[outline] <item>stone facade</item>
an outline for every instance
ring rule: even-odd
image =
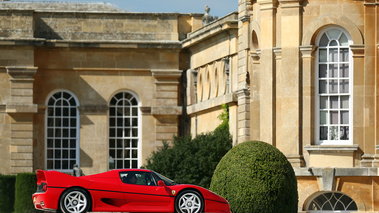
[[[190,32],[194,31],[202,26],[202,14],[152,13],[127,13],[107,4],[97,3],[32,3],[7,1],[0,4],[0,17],[1,21],[0,36],[1,103],[1,146],[0,157],[3,164],[0,172],[4,174],[12,174],[50,168],[69,172],[75,159],[86,175],[110,170],[110,156],[122,153],[124,157],[130,154],[122,149],[130,151],[138,167],[145,163],[145,159],[165,141],[170,141],[179,131],[179,119],[182,114],[182,98],[178,95],[181,90],[183,70],[182,62],[188,57],[182,50],[181,40]],[[138,134],[133,136],[139,143],[127,148],[126,132],[130,128],[126,124],[128,118],[119,116],[115,129],[120,130],[119,121],[125,119],[122,126],[125,135],[112,135],[110,108],[112,97],[121,92],[133,94],[138,101],[139,110],[132,118]],[[50,99],[56,92],[62,92],[73,96],[77,102],[76,108],[78,116],[72,114],[65,117],[61,115],[66,108],[57,109],[55,115],[50,115]],[[116,150],[116,154],[111,154],[110,143],[124,144]],[[80,128],[74,129],[75,123],[56,123],[68,118],[77,122]],[[51,138],[50,132],[55,132],[55,138]],[[112,142],[111,137],[116,137],[117,142]],[[51,117],[53,126],[48,127]],[[78,148],[72,142],[78,141]],[[56,164],[53,168],[50,162]]]
[[[379,212],[378,197],[378,177],[376,108],[377,74],[378,51],[379,41],[377,35],[378,3],[369,1],[347,1],[257,0],[238,0],[239,10],[234,18],[233,29],[228,31],[223,18],[190,34],[183,46],[191,51],[191,74],[187,73],[188,79],[187,112],[191,118],[191,134],[208,131],[215,127],[213,121],[222,103],[227,103],[231,108],[231,130],[236,144],[249,140],[260,140],[271,144],[282,151],[294,167],[298,179],[299,193],[299,213],[318,210],[345,210],[349,212]],[[342,39],[327,48],[319,47],[324,32],[342,32],[347,35],[349,41],[344,43],[348,56],[333,57],[334,46],[343,45]],[[229,59],[228,69],[223,68],[228,80],[228,93],[215,97],[213,91],[223,85],[224,77],[219,77],[219,64],[225,58]],[[321,82],[326,82],[331,93],[326,106],[320,104],[327,97]],[[342,92],[342,82],[349,82],[348,92]],[[321,136],[321,128],[329,128],[326,136]],[[342,74],[344,66],[349,66],[349,75]],[[338,92],[333,92],[333,83],[338,82]],[[226,32],[222,37],[232,43],[227,43],[219,38],[221,32]],[[328,55],[322,59],[322,49],[327,49]],[[326,200],[338,200],[330,207]],[[342,103],[345,99],[349,101],[348,108]],[[337,107],[339,113],[337,117],[333,117]],[[333,74],[337,65],[339,74]],[[223,50],[218,49],[218,45],[224,45]],[[213,82],[215,78],[221,79],[218,83]],[[328,35],[329,40],[333,40],[332,35]],[[221,56],[226,50],[229,54]],[[327,117],[321,116],[328,112]],[[328,66],[327,70],[321,69]]]
[[[378,16],[379,6],[377,2],[366,0],[355,1],[347,0],[238,0],[239,10],[203,25],[203,14],[151,13],[129,13],[106,4],[66,3],[19,3],[10,1],[0,2],[0,128],[1,140],[0,147],[1,173],[9,174],[54,168],[69,173],[73,162],[78,163],[86,175],[121,167],[138,167],[144,164],[147,157],[165,141],[170,141],[175,134],[198,134],[214,130],[221,122],[217,117],[221,112],[222,104],[229,104],[230,129],[234,145],[249,140],[261,140],[273,145],[285,154],[293,166],[298,180],[299,212],[328,210],[328,200],[336,200],[331,209],[352,212],[379,212],[379,161],[377,92],[378,86],[377,78],[379,59]],[[71,102],[65,106],[61,100]]]

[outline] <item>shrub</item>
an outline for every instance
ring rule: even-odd
[[[173,143],[171,147],[167,142],[164,142],[163,147],[154,152],[151,157],[148,158],[146,168],[153,170],[174,180],[180,183],[195,184],[207,188],[209,188],[213,173],[218,163],[221,159],[232,147],[232,139],[229,130],[228,120],[226,114],[227,106],[226,106],[223,113],[222,124],[212,132],[205,134],[201,134],[192,139],[191,136],[179,137],[174,137]]]
[[[218,165],[213,176],[210,189],[228,200],[230,204],[232,212],[245,213],[272,213],[283,212],[281,213],[291,212],[296,213],[298,201],[297,182],[293,168],[284,155],[276,148],[266,143],[258,141],[249,141],[236,146],[227,153],[222,159]]]
[[[12,213],[14,210],[15,189],[15,186],[16,176],[10,175],[0,175],[0,212],[5,213]]]
[[[16,178],[15,191],[15,203],[14,207],[15,213],[30,213],[39,212],[39,211],[35,209],[32,199],[32,195],[36,190],[37,185],[36,184],[37,181],[36,174],[32,173],[19,173],[21,174],[17,174]]]

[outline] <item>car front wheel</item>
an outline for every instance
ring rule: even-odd
[[[202,197],[198,192],[191,190],[188,190],[184,191],[178,195],[175,201],[175,209],[177,213],[202,213],[204,209],[204,202]]]
[[[90,206],[90,199],[87,193],[87,192],[82,189],[78,188],[73,188],[66,191],[65,191],[61,197],[60,202],[60,210],[64,213],[84,213],[88,211]]]

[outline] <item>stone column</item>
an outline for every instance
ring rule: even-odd
[[[154,105],[151,109],[151,113],[156,120],[155,128],[156,134],[156,140],[161,142],[166,141],[172,141],[174,135],[178,135],[179,117],[182,113],[182,107],[178,106],[179,102],[178,97],[179,83],[179,79],[182,75],[182,71],[178,70],[152,70],[153,77],[155,78],[155,98]]]
[[[361,159],[361,167],[372,167],[372,161],[374,156],[369,150],[365,151],[365,130],[364,125],[365,127],[364,110],[364,103],[363,105],[365,99],[364,94],[364,87],[365,82],[360,71],[364,70],[365,56],[364,52],[365,52],[365,45],[351,45],[350,48],[352,52],[353,62],[353,66],[352,70],[354,70],[353,75],[353,112],[354,116],[353,121],[354,129],[353,140],[365,153]]]
[[[302,97],[302,83],[300,65],[301,63],[299,46],[301,42],[301,33],[302,25],[301,20],[302,0],[279,0],[281,11],[281,49],[280,60],[277,60],[276,83],[276,128],[277,132],[276,137],[276,144],[279,149],[286,154],[293,166],[299,167],[303,165],[303,161],[302,157],[303,153],[302,144],[301,119],[302,107],[301,103]]]
[[[11,163],[10,173],[15,174],[25,172],[33,172],[33,116],[38,110],[38,106],[33,103],[33,89],[34,75],[37,71],[37,67],[6,67],[7,73],[11,76],[10,81],[10,100],[6,107],[6,111],[11,118],[11,141],[10,145]]]
[[[188,107],[190,105],[196,104],[197,98],[197,70],[196,70],[191,69],[187,70],[187,103]]]
[[[375,150],[376,150],[374,158],[375,158],[373,162],[373,167],[379,167],[379,141],[377,138],[376,143]],[[379,44],[377,44],[376,52],[376,61],[377,61],[375,71],[377,74],[379,71]],[[376,115],[378,121],[379,119],[379,114],[378,107],[376,110]],[[378,134],[379,130],[379,126],[377,123],[376,125],[376,131]],[[376,90],[377,91],[379,91],[379,84],[377,81]],[[378,106],[379,99],[379,98],[376,98],[377,107]],[[378,40],[379,43],[379,38],[377,38]]]
[[[354,105],[354,109],[356,107],[363,111],[364,126],[363,127],[363,135],[364,147],[359,147],[363,149],[364,153],[362,157],[361,165],[368,163],[367,167],[371,167],[374,159],[376,142],[378,139],[377,132],[378,128],[377,105],[378,102],[377,97],[377,80],[378,76],[377,69],[375,69],[376,64],[378,37],[377,39],[378,26],[377,22],[378,20],[377,16],[378,12],[378,5],[371,2],[365,1],[366,3],[364,9],[364,26],[371,26],[369,27],[365,27],[363,32],[365,41],[364,42],[364,72],[360,73],[363,75],[364,83],[364,102],[359,105],[358,106]],[[355,72],[359,72],[360,69],[354,69]],[[356,115],[354,113],[354,118]],[[355,135],[355,128],[354,133]],[[367,162],[372,161],[369,163]]]
[[[273,49],[276,45],[276,20],[277,0],[256,0],[260,6],[260,17],[261,35],[260,46],[261,50],[260,59],[260,74],[259,78],[260,86],[260,125],[260,140],[264,141],[270,144],[275,144],[276,138],[275,120],[276,114],[275,115],[276,107],[275,103],[276,95],[275,90],[276,78],[275,80],[276,72],[274,65],[274,56]]]
[[[251,140],[250,139],[250,90],[248,89],[241,89],[243,90],[238,90],[236,93],[238,100],[238,116],[237,114],[238,122],[238,140],[237,138],[238,143],[240,143]]]
[[[251,96],[250,103],[250,128],[251,126],[250,133],[250,140],[260,140],[260,86],[260,80],[259,82],[260,76],[260,51],[255,51],[250,53],[252,64],[252,69],[250,75],[250,82],[251,80],[250,87],[250,92]]]
[[[238,102],[238,112],[237,116],[238,122],[237,126],[238,130],[238,134],[237,143],[241,143],[250,140],[250,91],[248,81],[247,79],[249,74],[248,65],[248,59],[249,61],[248,53],[250,49],[249,47],[250,23],[250,16],[248,8],[248,1],[244,0],[239,0],[239,15],[238,44],[238,88],[237,92]]]
[[[302,134],[302,149],[304,150],[304,145],[311,146],[315,138],[315,128],[314,124],[315,120],[314,116],[315,112],[315,96],[314,98],[315,90],[314,92],[315,86],[315,55],[317,48],[317,46],[308,45],[310,46],[300,46],[300,50],[302,58],[302,124],[301,128]],[[304,157],[309,153],[303,153]]]

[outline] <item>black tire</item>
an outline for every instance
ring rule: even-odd
[[[175,204],[175,209],[176,213],[202,213],[204,210],[204,202],[203,198],[199,192],[192,190],[186,190],[182,192],[176,197]]]
[[[89,209],[91,205],[91,200],[87,192],[84,190],[80,188],[71,188],[67,190],[62,194],[62,195],[59,202],[59,207],[62,213],[86,213]]]

